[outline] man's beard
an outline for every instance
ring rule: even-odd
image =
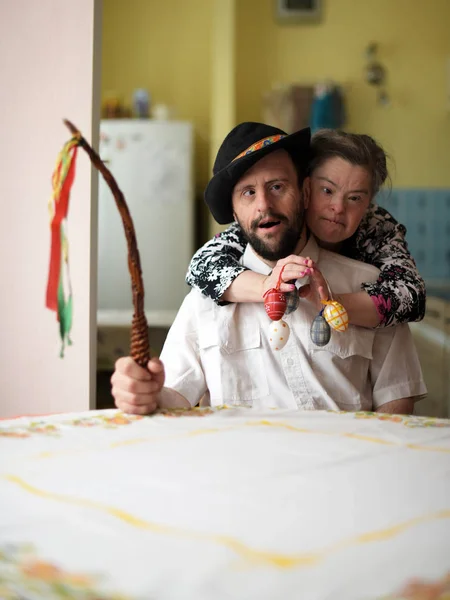
[[[286,229],[276,245],[270,245],[258,236],[258,226],[262,219],[270,218],[274,221],[279,221],[286,224],[289,221],[285,217],[274,212],[270,212],[260,216],[251,223],[250,230],[246,230],[235,214],[236,220],[240,226],[244,236],[255,252],[264,259],[273,262],[285,257],[293,253],[299,241],[304,225],[304,208],[299,208],[295,213],[293,217],[293,222]]]

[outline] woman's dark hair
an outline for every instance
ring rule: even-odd
[[[308,169],[308,176],[329,159],[338,157],[352,164],[367,168],[371,175],[372,185],[372,196],[376,195],[389,176],[387,165],[387,154],[379,144],[369,135],[349,133],[339,130],[323,129],[313,135],[311,141],[311,158]]]

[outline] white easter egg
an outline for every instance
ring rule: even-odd
[[[280,350],[284,347],[287,342],[289,338],[290,333],[290,329],[287,323],[283,320],[279,320],[270,322],[268,329],[268,338],[270,347],[274,350]]]

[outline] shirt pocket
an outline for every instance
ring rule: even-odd
[[[375,332],[372,330],[359,327],[351,326],[344,332],[337,332],[332,329],[332,336],[329,344],[323,348],[344,359],[354,356],[359,356],[371,360],[373,357],[373,347]]]
[[[325,347],[317,347],[311,340],[309,347],[313,370],[321,385],[327,392],[329,396],[339,409],[352,411],[359,410],[372,410],[372,385],[370,373],[370,365],[373,358],[373,347],[375,334],[373,330],[350,326],[348,330],[344,332],[332,331],[330,342]]]
[[[226,324],[220,327],[215,323],[208,322],[199,328],[199,345],[202,355],[202,362],[211,396],[212,403],[219,398],[223,403],[238,406],[252,406],[253,400],[269,395],[267,378],[264,367],[263,352],[259,327],[228,328]]]

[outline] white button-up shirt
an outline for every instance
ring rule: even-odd
[[[373,330],[350,325],[345,333],[332,330],[330,343],[320,348],[310,340],[310,326],[318,311],[310,302],[301,299],[298,310],[284,317],[290,328],[290,337],[284,348],[278,351],[270,349],[268,338],[269,319],[262,303],[242,303],[219,306],[196,290],[192,290],[186,297],[170,330],[161,355],[166,371],[166,385],[182,394],[193,406],[205,395],[213,406],[225,404],[251,406],[258,408],[278,407],[285,408],[348,410],[373,410],[392,400],[425,394],[426,390],[418,358],[409,328],[405,325]],[[333,293],[338,294],[360,291],[362,282],[375,281],[379,271],[374,267],[319,248],[312,236],[301,253],[313,259],[327,280]],[[258,257],[248,244],[242,262],[246,267],[263,274],[270,274],[271,268]]]

